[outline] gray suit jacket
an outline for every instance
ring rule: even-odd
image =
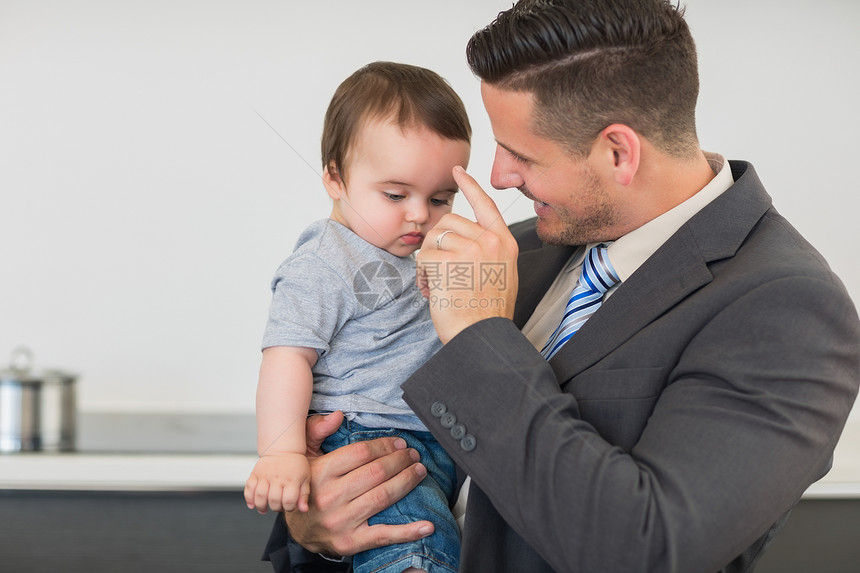
[[[832,453],[855,398],[860,380],[860,321],[846,290],[821,257],[774,209],[751,164],[731,162],[736,184],[692,218],[631,276],[548,364],[519,331],[573,250],[540,244],[531,221],[511,226],[520,243],[519,286],[515,320],[487,319],[460,333],[403,385],[404,397],[462,469],[472,476],[463,546],[461,572],[577,571],[583,573],[749,571],[804,490],[828,471]]]

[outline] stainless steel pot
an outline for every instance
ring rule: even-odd
[[[28,451],[74,451],[77,419],[76,402],[76,375],[56,370],[47,370],[41,373],[32,373],[33,355],[29,349],[21,347],[13,351],[8,370],[0,370],[0,453]]]

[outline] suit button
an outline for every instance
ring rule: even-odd
[[[451,435],[455,440],[460,440],[465,437],[466,433],[466,427],[462,424],[457,423],[451,429]]]
[[[466,434],[460,441],[460,445],[463,450],[467,452],[473,451],[476,448],[477,442],[476,438],[470,434]]]
[[[447,407],[442,403],[437,401],[432,404],[431,408],[431,412],[434,417],[440,417],[447,412]]]
[[[456,424],[457,420],[456,416],[452,412],[447,412],[441,416],[440,422],[443,427],[448,428],[452,428]]]

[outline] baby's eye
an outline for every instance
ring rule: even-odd
[[[451,205],[451,199],[445,199],[431,198],[430,201],[433,206],[446,206]]]
[[[390,200],[396,202],[400,201],[406,197],[403,195],[396,194],[385,192],[384,193],[385,197]]]

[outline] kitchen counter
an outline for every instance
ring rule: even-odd
[[[256,431],[254,415],[210,414],[80,413],[78,423],[77,452],[23,452],[0,456],[0,489],[37,490],[149,491],[241,491],[256,459]]]
[[[160,491],[181,491],[228,490],[241,491],[256,460],[256,455],[194,454],[110,454],[68,453],[60,454],[26,453],[0,457],[0,489],[37,490]]]
[[[805,499],[848,498],[860,499],[860,418],[856,416],[849,419],[834,453],[834,463],[832,468],[826,476],[809,487],[804,495]]]
[[[241,491],[257,457],[254,451],[255,435],[253,416],[219,415],[161,415],[156,417],[136,414],[132,415],[94,415],[81,417],[79,437],[80,451],[65,453],[19,453],[0,456],[0,490],[198,491],[203,490]],[[860,498],[860,419],[850,419],[836,450],[833,470],[806,491],[804,498]]]
[[[254,416],[103,414],[81,416],[77,453],[19,453],[0,456],[0,555],[9,571],[91,573],[159,571],[165,573],[271,571],[271,566],[258,560],[274,519],[246,509],[242,493],[245,480],[256,459]],[[850,421],[836,450],[834,467],[826,477],[810,487],[756,570],[762,573],[804,573],[808,571],[855,573],[860,551],[855,539],[860,523],[860,419]],[[52,551],[45,551],[44,539],[51,539]]]

